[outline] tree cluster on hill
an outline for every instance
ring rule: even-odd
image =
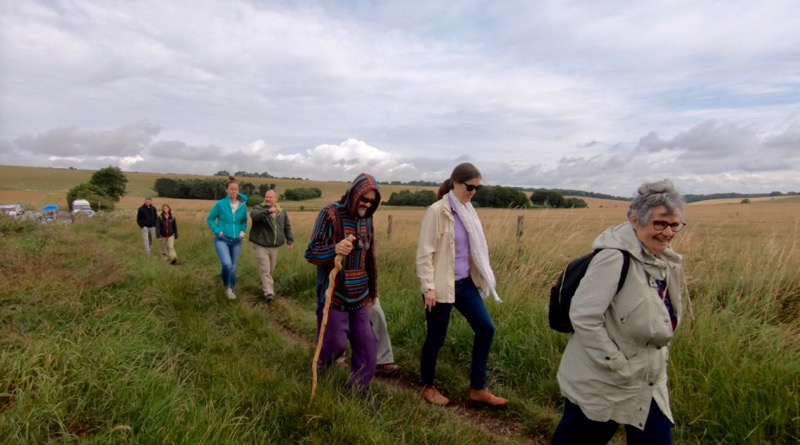
[[[557,190],[537,189],[532,194],[530,198],[531,202],[534,206],[539,206],[551,208],[585,208],[589,205],[583,200],[578,198],[566,197]]]
[[[521,190],[512,187],[498,186],[483,186],[477,192],[471,201],[476,207],[497,208],[526,208],[530,206],[530,202],[528,198]],[[436,194],[430,190],[421,190],[413,192],[404,189],[403,191],[392,193],[386,204],[400,206],[428,206],[436,202]]]
[[[238,171],[234,173],[233,172],[232,176],[237,177],[245,177],[268,178],[273,178],[275,177],[265,171],[260,173],[256,172],[251,173],[244,171]],[[227,171],[223,170],[215,173],[213,176],[220,176],[227,177],[232,175]]]
[[[267,172],[260,172],[262,173],[255,172],[237,171],[231,176],[238,177],[243,177],[266,178],[284,179],[295,180],[303,180],[308,181],[308,178],[292,177],[277,177],[272,175]],[[232,175],[229,172],[225,170],[215,172],[212,176],[218,176],[227,177]]]
[[[72,210],[72,202],[76,199],[84,199],[88,201],[93,210],[98,211],[102,210],[109,211],[114,210],[116,202],[118,202],[125,193],[128,180],[119,167],[108,166],[95,172],[91,177],[88,183],[82,183],[70,189],[67,193],[67,201],[69,209]]]
[[[283,195],[283,198],[287,200],[298,201],[318,198],[322,196],[322,192],[321,189],[314,187],[308,188],[299,188],[287,189]]]
[[[791,191],[785,194],[779,191],[774,191],[769,193],[753,194],[729,193],[701,194],[688,194],[684,195],[684,199],[689,203],[717,199],[729,199],[733,198],[740,199],[748,198],[769,197],[794,196],[798,195],[800,193]]]
[[[484,186],[479,189],[471,201],[481,207],[494,208],[526,208],[530,207],[530,201],[523,191],[517,188],[497,185],[498,186]]]
[[[426,207],[436,202],[436,194],[430,190],[421,190],[413,192],[406,190],[392,193],[388,201],[386,201],[386,205],[399,206],[411,206]]]
[[[565,196],[572,196],[587,197],[592,198],[613,200],[626,201],[631,201],[631,198],[621,197],[600,193],[594,192],[589,192],[577,190],[563,189],[551,189],[558,192]],[[533,190],[535,193],[536,189]]]
[[[216,200],[220,199],[226,195],[226,180],[216,179],[186,179],[158,178],[155,182],[153,188],[159,197],[186,199],[193,199]],[[258,187],[251,183],[245,182],[239,182],[239,187],[240,193],[250,196],[260,192],[262,197],[269,187],[266,183]]]
[[[391,181],[386,184],[393,185],[401,185],[418,186],[433,187],[437,187],[441,184],[435,182],[429,181],[422,181],[417,180],[413,181],[404,182],[400,181]]]

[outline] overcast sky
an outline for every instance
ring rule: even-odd
[[[484,183],[588,190],[630,197],[640,182],[670,177],[684,193],[800,191],[800,8],[796,0],[539,1],[333,0],[5,0],[0,3],[0,164],[98,169],[112,164],[128,171],[212,174],[218,170],[258,172],[322,180],[350,180],[363,170],[374,174],[379,181],[444,180],[458,162],[471,161],[482,171]]]

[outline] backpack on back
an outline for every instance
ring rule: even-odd
[[[569,316],[569,312],[572,299],[593,258],[601,249],[599,249],[573,260],[567,265],[563,272],[559,277],[555,285],[551,287],[549,309],[549,324],[551,328],[559,332],[566,333],[570,333],[574,332]],[[630,262],[629,253],[623,250],[619,250],[623,255],[623,265],[615,294],[619,292],[624,282],[628,272]]]

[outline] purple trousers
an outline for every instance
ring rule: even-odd
[[[377,339],[370,323],[369,308],[365,307],[355,311],[343,311],[330,307],[329,314],[318,363],[317,364],[318,370],[324,370],[331,366],[335,360],[344,354],[349,339],[352,351],[349,387],[354,390],[364,391],[368,388],[375,375],[377,355]],[[317,340],[319,337],[319,331],[322,319],[323,307],[321,304],[317,310]]]

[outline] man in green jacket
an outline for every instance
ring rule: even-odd
[[[252,226],[248,240],[253,243],[253,250],[259,266],[263,293],[266,302],[271,303],[274,298],[274,283],[272,275],[276,265],[278,248],[285,243],[290,250],[293,246],[294,240],[287,212],[278,205],[278,195],[275,190],[271,189],[265,192],[264,202],[253,207],[250,214],[252,221]]]

